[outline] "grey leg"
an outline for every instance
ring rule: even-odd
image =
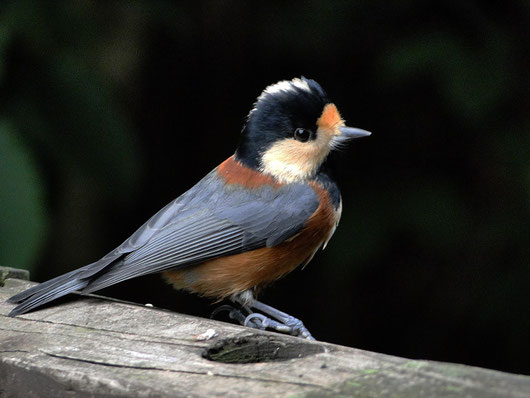
[[[310,340],[315,340],[305,326],[302,321],[272,307],[254,299],[250,291],[247,291],[235,296],[231,299],[241,305],[249,314],[242,323],[238,318],[238,321],[243,325],[263,330],[269,328],[282,333],[287,333]],[[257,310],[269,316],[269,317],[259,313],[254,313],[252,309]]]

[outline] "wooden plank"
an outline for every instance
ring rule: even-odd
[[[30,277],[29,271],[21,269],[14,268],[8,267],[1,267],[0,265],[0,286],[2,286],[7,279],[12,278],[25,280],[29,280],[29,275]]]
[[[320,342],[309,342],[298,338],[254,330],[221,322],[184,315],[96,296],[79,296],[69,301],[11,319],[6,315],[13,306],[4,300],[30,286],[32,282],[8,279],[0,290],[0,397],[97,397],[114,396],[139,397],[333,397],[346,396],[369,397],[509,397],[526,398],[530,396],[530,377],[510,374],[468,366],[401,358]],[[212,328],[218,336],[208,341],[197,341],[196,336]],[[212,358],[237,362],[225,363],[205,358],[206,352]]]

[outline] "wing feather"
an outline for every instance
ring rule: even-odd
[[[9,315],[21,314],[73,291],[92,292],[134,277],[194,265],[210,259],[243,252],[261,247],[277,245],[300,231],[305,223],[318,207],[318,197],[308,184],[292,184],[279,187],[265,186],[253,189],[227,185],[219,178],[215,170],[210,173],[193,188],[166,206],[153,216],[123,243],[98,261],[50,280],[12,297],[9,302],[20,303]]]

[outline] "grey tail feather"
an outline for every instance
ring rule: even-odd
[[[9,303],[17,304],[24,301],[30,297],[40,292],[49,290],[61,285],[67,282],[76,276],[82,269],[78,269],[65,274],[64,274],[52,279],[32,287],[20,293],[13,296],[6,301]]]
[[[87,287],[90,283],[98,278],[107,266],[100,264],[94,263],[89,265],[62,275],[32,287],[20,293],[13,296],[7,300],[8,303],[19,304],[7,315],[13,317],[25,313],[54,300],[73,292],[82,290]],[[120,260],[112,264],[121,264]],[[87,272],[92,270],[96,272]],[[97,268],[93,266],[97,264]]]
[[[87,280],[73,279],[51,289],[43,290],[31,296],[24,300],[11,311],[7,316],[13,317],[27,312],[35,308],[43,305],[67,294],[84,288],[88,284]]]

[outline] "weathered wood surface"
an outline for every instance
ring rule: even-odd
[[[4,267],[0,266],[0,286],[2,286],[6,280],[10,278],[14,278],[24,280],[29,280],[29,271],[21,269],[14,268],[8,267]]]
[[[293,337],[253,330],[229,324],[116,301],[97,296],[86,296],[15,318],[6,317],[12,305],[4,302],[7,298],[33,284],[22,280],[8,279],[0,290],[0,397],[100,397],[113,396],[136,397],[393,397],[515,397],[530,398],[530,377],[510,374],[468,366],[406,359],[319,342],[309,342]],[[195,337],[208,329],[215,329],[219,336],[207,341],[197,341]],[[222,363],[203,358],[208,349],[212,356],[245,363]]]

